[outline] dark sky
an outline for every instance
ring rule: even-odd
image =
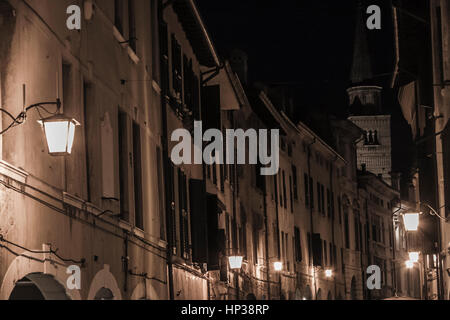
[[[269,84],[278,83],[297,83],[302,97],[296,108],[300,108],[299,112],[307,117],[312,113],[322,114],[327,113],[345,117],[348,110],[348,101],[346,90],[351,85],[349,79],[353,53],[357,0],[234,0],[219,1],[215,0],[196,0],[205,23],[217,49],[223,58],[233,48],[244,50],[249,56],[249,77],[251,82],[262,81]],[[367,30],[373,73],[377,75],[393,72],[395,56],[391,0],[362,0],[364,17],[369,17],[365,12],[368,5],[377,4],[382,9],[382,30]],[[392,149],[400,155],[394,154],[394,169],[406,173],[411,165],[404,157],[410,152],[406,142],[411,139],[410,130],[402,115],[397,102],[395,91],[390,89],[390,76],[377,77],[383,87],[383,107],[391,109],[393,125],[393,144],[401,146]],[[314,124],[306,122],[315,130]]]
[[[345,90],[349,85],[349,78],[353,47],[356,0],[322,0],[318,1],[290,0],[229,0],[225,1],[205,0],[196,0],[208,29],[219,52],[224,56],[234,47],[246,51],[249,56],[249,76],[252,81],[277,82],[290,82],[301,83],[308,87],[321,87],[325,84],[331,94],[330,98],[342,99],[345,95]],[[363,7],[377,3],[382,9],[383,27],[381,31],[370,31],[370,48],[373,55],[374,73],[392,72],[393,45],[390,21],[391,8],[388,0],[372,0]]]

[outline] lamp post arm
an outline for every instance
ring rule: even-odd
[[[37,110],[39,114],[39,108],[41,108],[46,112],[50,114],[57,114],[59,111],[61,107],[61,103],[60,99],[55,100],[57,101],[51,102],[42,102],[34,104],[29,106],[17,116],[15,117],[8,111],[6,109],[0,108],[0,112],[6,114],[9,118],[13,119],[12,120],[11,124],[1,131],[0,130],[0,135],[2,135],[12,128],[18,125],[20,125],[24,123],[26,119],[27,112],[32,109],[37,109]],[[47,106],[45,105],[56,105],[57,109],[55,113],[50,112],[43,107],[43,106]]]
[[[432,211],[432,215],[434,215],[441,219],[441,220],[446,221],[447,221],[447,219],[438,214],[438,212],[431,206],[426,203],[421,202],[421,204],[425,205],[428,208]]]

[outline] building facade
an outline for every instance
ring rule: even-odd
[[[228,62],[219,58],[194,1],[177,0],[166,3],[157,0],[83,1],[81,30],[68,30],[66,23],[67,15],[54,15],[65,11],[71,2],[0,0],[0,106],[2,111],[0,145],[0,299],[161,299],[197,300],[220,299],[273,299],[326,300],[382,298],[394,293],[395,259],[391,237],[394,206],[389,206],[398,194],[375,175],[358,175],[356,143],[363,131],[348,120],[333,123],[336,149],[301,122],[293,122],[261,87],[247,85],[245,54],[239,53]],[[196,137],[207,151],[203,134],[209,129],[219,129],[225,138],[228,130],[243,129],[246,150],[258,143],[259,148],[278,145],[280,152],[275,156],[279,170],[275,175],[261,176],[261,165],[223,162],[227,149],[200,154],[200,161],[192,161],[199,153]],[[55,107],[38,104],[61,99],[63,113],[78,120],[72,154],[64,157],[49,156],[38,120],[56,113]],[[386,288],[382,296],[367,293],[365,271],[370,264],[380,264]],[[356,86],[350,90],[362,103],[379,96],[379,89]],[[279,139],[262,143],[251,137],[262,129],[279,131]],[[384,117],[381,122],[361,129],[373,130],[367,142],[376,142],[376,129],[384,146]],[[11,115],[22,114],[28,105],[39,105],[27,112],[27,122],[19,126]],[[231,269],[229,257],[242,257],[242,268]],[[192,153],[176,147],[186,141]],[[388,165],[380,173],[385,181]]]

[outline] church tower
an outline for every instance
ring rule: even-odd
[[[392,185],[391,175],[392,163],[391,140],[391,116],[383,113],[381,97],[382,87],[376,85],[373,75],[367,35],[368,30],[364,18],[364,8],[359,4],[356,13],[356,17],[353,59],[350,78],[351,82],[351,87],[347,89],[350,105],[350,115],[349,120],[361,128],[364,133],[357,145],[357,161],[359,169],[369,171],[379,176],[388,184]]]

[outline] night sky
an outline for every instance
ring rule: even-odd
[[[325,0],[317,1],[281,0],[277,1],[259,0],[230,0],[224,1],[196,0],[217,49],[224,58],[233,47],[243,50],[249,55],[249,81],[262,81],[266,83],[295,83],[307,88],[309,93],[304,102],[309,103],[312,99],[319,103],[343,107],[347,103],[345,90],[350,84],[349,79],[353,48],[356,0],[335,1]],[[392,72],[394,56],[390,1],[382,0],[372,0],[363,6],[378,4],[382,10],[382,30],[369,31],[369,42],[375,74]]]
[[[304,122],[317,132],[323,131],[324,122],[320,118],[324,113],[344,118],[348,116],[348,99],[346,91],[351,85],[349,78],[352,61],[358,0],[313,0],[280,0],[276,1],[262,0],[229,0],[225,1],[205,0],[195,0],[215,45],[221,56],[226,58],[229,52],[235,48],[245,51],[249,57],[249,82],[259,81],[269,84],[287,83],[295,86],[300,98],[295,107],[302,116],[299,120]],[[396,98],[396,91],[390,88],[391,75],[394,69],[395,51],[391,4],[391,0],[362,0],[364,17],[368,17],[364,10],[370,5],[375,4],[382,9],[382,30],[367,30],[368,42],[373,73],[376,77],[377,84],[383,86],[383,106],[392,116],[393,170],[401,172],[404,177],[408,177],[413,157],[411,131],[402,114]],[[307,121],[314,114],[318,115],[315,120]],[[400,5],[405,3],[398,0]]]

